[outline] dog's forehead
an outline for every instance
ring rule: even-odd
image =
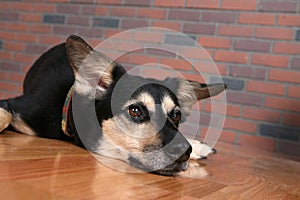
[[[149,111],[155,112],[156,106],[161,107],[165,114],[166,114],[172,111],[176,106],[179,107],[175,96],[170,90],[165,87],[161,85],[155,84],[150,84],[148,85],[140,88],[137,94],[133,95],[132,100],[131,98],[130,103],[135,103],[139,102],[146,106]]]

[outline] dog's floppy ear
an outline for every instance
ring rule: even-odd
[[[185,80],[180,80],[176,92],[177,97],[181,105],[181,108],[184,113],[188,115],[190,114],[192,107],[193,104],[202,99],[215,96],[219,94],[224,91],[227,87],[225,83],[210,84],[198,83],[200,82]]]
[[[95,50],[87,43],[81,38],[74,35],[68,37],[66,44],[66,49],[69,61],[74,71],[75,75],[76,82],[75,87],[76,92],[93,98],[96,96],[96,98],[100,98],[104,92],[114,80],[113,74],[117,74],[114,72],[117,70],[121,73],[125,73],[123,68],[115,63],[105,55]],[[96,95],[95,92],[95,86],[96,88]]]

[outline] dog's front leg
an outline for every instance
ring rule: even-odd
[[[195,160],[200,159],[204,159],[210,154],[216,154],[217,151],[211,147],[204,143],[196,140],[191,139],[187,139],[191,145],[192,147],[192,152],[190,156],[190,159],[194,159]]]
[[[0,133],[9,126],[12,120],[12,114],[7,110],[9,110],[6,100],[1,100],[0,103]]]

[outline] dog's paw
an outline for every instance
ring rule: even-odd
[[[217,152],[217,151],[206,144],[202,142],[195,140],[190,140],[189,138],[189,141],[192,147],[192,152],[190,156],[190,159],[204,159],[210,154],[216,154]]]
[[[203,178],[209,175],[208,171],[206,169],[204,164],[202,164],[198,161],[194,160],[190,160],[189,164],[189,168],[185,171],[180,172],[178,175],[182,177],[193,178]]]
[[[8,112],[5,109],[1,108],[0,109],[0,132],[1,132],[8,127],[12,120],[12,114]]]

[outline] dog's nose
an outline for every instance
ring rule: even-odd
[[[192,151],[192,147],[191,146],[185,139],[183,140],[178,140],[174,139],[176,140],[172,140],[172,142],[164,148],[166,148],[165,154],[171,159],[177,162],[184,162],[188,160]]]

